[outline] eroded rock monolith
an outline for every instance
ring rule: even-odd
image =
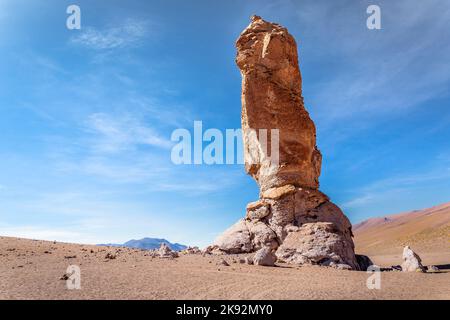
[[[220,252],[229,253],[254,252],[263,248],[274,250],[279,261],[297,264],[310,263],[329,266],[345,264],[356,270],[360,269],[355,256],[350,222],[338,207],[330,201],[328,197],[318,190],[322,156],[316,145],[316,128],[304,106],[302,94],[302,81],[298,63],[297,46],[294,39],[285,28],[277,24],[267,22],[257,16],[253,16],[250,24],[241,34],[237,42],[237,55],[236,62],[242,74],[242,128],[243,132],[245,169],[257,182],[260,188],[260,199],[248,205],[245,217],[227,230],[216,240],[215,246]],[[262,147],[261,129],[266,130],[267,148]],[[272,143],[272,129],[277,129],[278,143]],[[278,151],[277,162],[273,161],[273,153]]]

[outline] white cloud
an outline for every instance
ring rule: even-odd
[[[226,165],[222,167],[207,168],[195,170],[196,167],[180,165],[182,166],[173,166],[171,170],[164,175],[161,175],[155,182],[156,184],[155,189],[159,191],[178,192],[191,196],[197,196],[225,190],[234,187],[242,182],[241,178],[246,176],[242,168],[238,166],[231,167]],[[212,181],[211,176],[215,176]]]
[[[66,174],[86,175],[91,177],[95,177],[103,179],[107,179],[110,183],[154,183],[156,178],[164,176],[167,173],[168,169],[161,165],[161,163],[157,158],[147,157],[143,154],[133,154],[129,156],[117,156],[113,157],[99,156],[88,156],[79,160],[62,158],[58,160],[56,167],[56,171]]]
[[[349,201],[342,204],[341,207],[345,209],[353,208],[361,206],[371,202],[373,200],[374,196],[375,195],[369,194],[365,194],[365,195],[355,198]]]
[[[93,143],[96,153],[114,153],[128,150],[136,146],[143,145],[151,146],[168,149],[173,145],[169,140],[162,137],[151,128],[145,125],[138,119],[128,114],[118,116],[114,116],[110,114],[100,113],[94,113],[89,116],[86,125],[89,132],[94,134]]]
[[[341,206],[345,209],[355,209],[362,208],[368,205],[378,203],[395,197],[395,195],[406,194],[410,193],[413,189],[420,188],[421,186],[431,182],[445,181],[450,179],[450,167],[443,166],[425,173],[406,175],[400,175],[393,177],[378,180],[358,189],[356,193],[359,194],[353,199],[342,204]]]
[[[102,30],[91,27],[83,27],[80,32],[80,34],[71,38],[71,43],[85,46],[93,49],[104,50],[122,48],[139,45],[141,40],[148,34],[148,29],[149,25],[147,21],[141,21],[133,19],[127,19],[122,25],[109,27]]]
[[[383,179],[375,182],[369,185],[366,189],[371,190],[385,189],[390,187],[399,186],[414,186],[424,182],[447,179],[450,178],[450,167],[445,168],[438,168],[428,172],[417,174],[397,176],[392,178]]]
[[[366,13],[364,4],[354,4],[349,0],[346,5],[327,2],[308,1],[297,11],[302,28],[298,30],[303,34],[302,40],[307,48],[300,47],[300,65],[303,59],[319,63],[325,56],[327,60],[334,60],[327,75],[321,83],[317,82],[305,93],[306,101],[314,107],[323,128],[324,123],[331,130],[335,130],[334,125],[337,121],[357,118],[359,122],[374,123],[374,117],[385,117],[391,114],[407,112],[423,103],[447,93],[450,81],[450,65],[447,61],[450,54],[450,42],[445,38],[450,25],[450,6],[447,0],[425,1],[412,4],[407,0],[398,1],[379,1],[382,17],[382,30],[368,30],[365,26]]]

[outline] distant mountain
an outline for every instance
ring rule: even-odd
[[[99,246],[106,246],[125,247],[141,249],[149,250],[154,249],[158,249],[162,243],[164,243],[169,246],[172,250],[179,251],[183,250],[187,248],[187,246],[177,243],[172,243],[165,239],[151,238],[142,238],[144,239],[136,240],[132,240],[128,241],[123,244],[99,244]]]
[[[420,252],[445,252],[450,253],[448,244],[450,239],[450,203],[446,203],[427,209],[419,210],[381,217],[373,218],[364,221],[353,226],[353,232],[355,237],[356,252],[372,255],[382,254],[401,253],[403,246],[409,245]]]

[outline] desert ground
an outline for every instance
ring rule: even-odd
[[[267,267],[242,264],[238,262],[242,256],[228,255],[224,257],[230,266],[218,265],[221,256],[195,254],[183,255],[176,259],[152,258],[145,250],[72,244],[4,237],[0,237],[0,299],[450,299],[450,269],[435,273],[381,272],[381,290],[369,290],[365,284],[369,274],[359,271],[350,271],[314,266],[290,267],[281,265],[277,267]],[[81,270],[81,288],[77,290],[69,290],[63,277],[69,265],[78,265]],[[440,257],[423,259],[425,265],[443,261]],[[108,253],[116,255],[115,259],[105,258]],[[396,264],[402,262],[397,259]]]

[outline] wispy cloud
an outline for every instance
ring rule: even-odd
[[[365,205],[369,203],[373,200],[374,196],[373,194],[365,194],[361,196],[360,196],[342,204],[342,208],[347,209],[361,207],[359,206]]]
[[[167,172],[157,180],[156,179],[157,191],[177,192],[182,193],[185,195],[196,196],[214,193],[235,187],[241,183],[241,179],[245,176],[240,166],[232,167],[230,166],[205,168],[186,166],[180,165],[182,166],[171,166]],[[212,181],[211,176],[215,176]]]
[[[420,186],[429,183],[441,181],[446,181],[450,179],[450,165],[437,168],[430,171],[417,174],[402,175],[378,180],[358,189],[354,198],[342,204],[343,209],[355,209],[362,208],[367,205],[373,204],[384,201],[385,199],[389,199],[399,194],[405,194],[410,192],[414,189],[420,188]]]
[[[366,18],[365,9],[370,2],[357,4],[350,0],[345,3],[336,3],[309,1],[297,11],[302,28],[299,33],[305,32],[305,37],[300,39],[309,44],[306,48],[300,48],[300,57],[312,61],[322,58],[325,54],[336,62],[330,65],[329,72],[322,82],[317,82],[307,90],[306,99],[315,109],[322,125],[327,125],[334,130],[333,125],[337,121],[356,118],[360,121],[373,122],[374,117],[383,117],[398,113],[406,112],[431,99],[447,93],[450,81],[450,66],[447,62],[450,51],[450,46],[444,31],[450,27],[450,7],[446,0],[438,0],[411,4],[408,0],[399,1],[377,1],[381,8],[382,30],[372,31],[365,27]],[[440,8],[438,14],[435,8]]]
[[[93,146],[97,153],[114,153],[128,150],[137,146],[142,145],[152,146],[167,149],[171,147],[172,143],[167,138],[160,135],[152,128],[146,125],[140,120],[130,114],[118,115],[114,115],[102,113],[94,113],[89,116],[86,122],[86,130],[93,135]]]
[[[71,38],[71,43],[98,50],[106,50],[129,47],[132,47],[140,45],[140,41],[148,35],[148,31],[149,25],[148,21],[144,21],[133,19],[128,19],[119,26],[111,26],[103,29],[99,29],[92,27],[83,27],[80,32],[80,34]]]
[[[159,170],[155,171],[155,164],[150,161],[146,162],[141,160],[133,161],[131,159],[128,161],[122,161],[113,159],[106,157],[91,157],[87,157],[76,161],[73,159],[64,159],[59,163],[56,166],[55,170],[60,173],[84,175],[86,176],[95,177],[110,181],[110,183],[120,183],[124,184],[150,182],[154,177],[157,171],[159,176],[164,173],[166,170],[159,168]]]

